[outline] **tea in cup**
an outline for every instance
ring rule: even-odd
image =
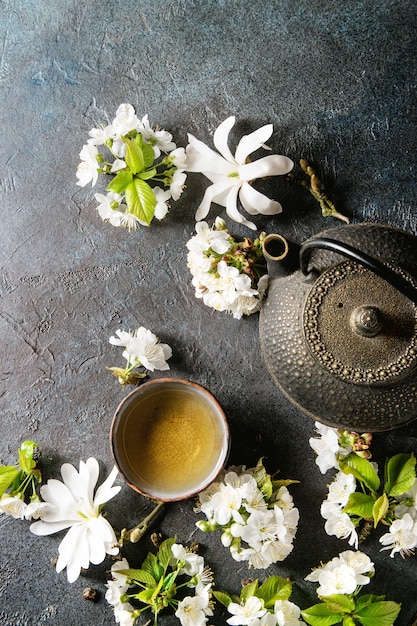
[[[229,430],[223,409],[210,392],[198,384],[185,380],[165,378],[147,382],[129,393],[116,410],[111,429],[111,445],[115,463],[125,480],[133,489],[146,496],[157,500],[170,501],[185,499],[197,494],[213,482],[223,468],[228,456],[230,440]]]

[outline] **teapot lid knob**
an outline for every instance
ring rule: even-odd
[[[353,329],[357,334],[367,337],[373,337],[381,332],[383,325],[383,321],[381,313],[377,307],[373,306],[361,305],[352,311],[350,322]]]

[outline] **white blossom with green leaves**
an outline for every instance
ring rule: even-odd
[[[184,148],[177,148],[169,132],[158,127],[152,128],[149,122],[148,115],[138,118],[132,105],[124,103],[118,107],[115,118],[109,125],[89,130],[90,137],[80,152],[80,163],[77,170],[77,185],[84,187],[91,182],[93,187],[97,184],[100,174],[113,176],[106,188],[107,194],[95,193],[98,204],[97,210],[101,218],[114,226],[121,226],[134,230],[140,226],[149,226],[153,218],[163,219],[168,211],[170,200],[178,200],[182,193],[186,179],[186,156]],[[103,155],[97,148],[103,149]]]

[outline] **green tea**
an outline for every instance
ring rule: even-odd
[[[219,408],[212,404],[204,393],[188,386],[167,383],[164,388],[156,387],[150,390],[143,396],[139,394],[126,412],[116,435],[118,442],[116,453],[124,470],[125,478],[141,491],[156,498],[174,499],[177,494],[192,493],[211,475],[213,480],[224,462],[227,444],[226,426],[219,414]]]

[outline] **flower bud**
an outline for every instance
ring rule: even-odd
[[[224,219],[217,216],[214,223],[216,230],[222,231],[223,230],[227,230],[227,228],[226,223]]]

